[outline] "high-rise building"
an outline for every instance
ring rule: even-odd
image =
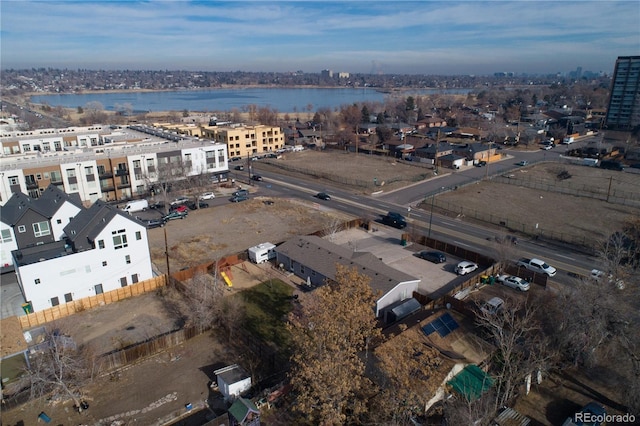
[[[617,58],[612,83],[610,94],[609,105],[606,118],[606,124],[609,129],[624,130],[630,130],[640,125],[640,56],[622,56]]]

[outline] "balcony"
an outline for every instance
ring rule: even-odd
[[[115,173],[117,177],[118,176],[124,176],[129,174],[129,173],[128,169],[116,169]]]
[[[112,178],[113,176],[113,174],[111,170],[103,170],[105,171],[100,171],[99,170],[98,175],[100,179],[107,178]]]

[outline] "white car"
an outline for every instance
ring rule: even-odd
[[[215,198],[215,194],[212,192],[206,192],[202,194],[199,197],[200,200],[211,200]]]
[[[530,288],[530,283],[523,279],[519,277],[507,275],[501,275],[497,277],[497,281],[501,283],[506,286],[513,288],[520,291],[528,291]]]
[[[458,275],[465,275],[478,269],[478,265],[475,263],[467,261],[463,261],[459,263],[458,264],[455,270]]]

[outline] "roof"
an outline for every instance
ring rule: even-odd
[[[243,368],[236,364],[234,364],[214,371],[215,375],[220,377],[225,383],[230,384],[236,383],[251,377]]]
[[[370,277],[370,288],[386,293],[402,282],[420,281],[418,279],[385,264],[379,259],[369,252],[356,252],[332,243],[317,236],[300,236],[291,239],[276,248],[276,253],[281,253],[330,279],[335,281],[336,267],[338,263],[350,268],[356,267],[358,272]]]
[[[469,364],[459,373],[446,383],[456,392],[464,397],[469,401],[477,400],[479,397],[493,386],[494,380],[489,375],[474,364]]]
[[[238,422],[242,423],[250,413],[259,414],[259,410],[254,403],[247,399],[240,397],[231,405],[228,411]]]
[[[507,407],[494,419],[494,423],[499,426],[526,426],[530,425],[531,421],[529,418],[521,414],[515,410],[509,407]]]
[[[82,202],[78,193],[68,194],[63,191],[56,185],[50,184],[35,202],[41,207],[43,211],[45,211],[50,215],[47,217],[52,217],[59,210],[60,206],[64,204],[64,202],[68,202],[77,207],[82,209],[83,207]]]
[[[28,210],[32,210],[49,219],[52,218],[38,204],[34,202],[35,200],[21,192],[18,192],[13,194],[4,206],[0,210],[0,220],[4,223],[11,226],[15,225]]]
[[[116,215],[124,217],[136,223],[140,223],[136,219],[114,207],[98,199],[89,209],[80,211],[72,221],[64,228],[64,232],[68,239],[73,242],[73,246],[76,251],[81,251],[92,248],[94,240]]]
[[[4,359],[4,358],[27,350],[28,346],[24,336],[20,322],[16,316],[13,316],[0,320],[0,359]]]

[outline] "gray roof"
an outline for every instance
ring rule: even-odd
[[[276,253],[281,253],[330,279],[335,280],[336,264],[341,264],[350,268],[356,267],[358,272],[369,277],[371,288],[386,293],[402,282],[418,281],[419,279],[400,271],[385,264],[379,259],[369,252],[356,252],[332,243],[317,236],[301,236],[290,239],[276,248]]]
[[[0,208],[0,220],[7,225],[12,226],[16,224],[19,220],[29,209],[33,210],[49,220],[52,216],[46,211],[33,199],[21,192],[16,192],[12,196],[5,205]]]
[[[47,213],[50,219],[66,201],[83,210],[83,206],[79,194],[67,194],[56,186],[51,183],[35,202],[36,202],[41,209]]]
[[[89,209],[82,210],[78,214],[64,229],[64,233],[72,243],[75,251],[81,251],[93,248],[94,241],[97,236],[116,215],[120,215],[134,222],[139,223],[136,219],[114,207],[98,199]]]

